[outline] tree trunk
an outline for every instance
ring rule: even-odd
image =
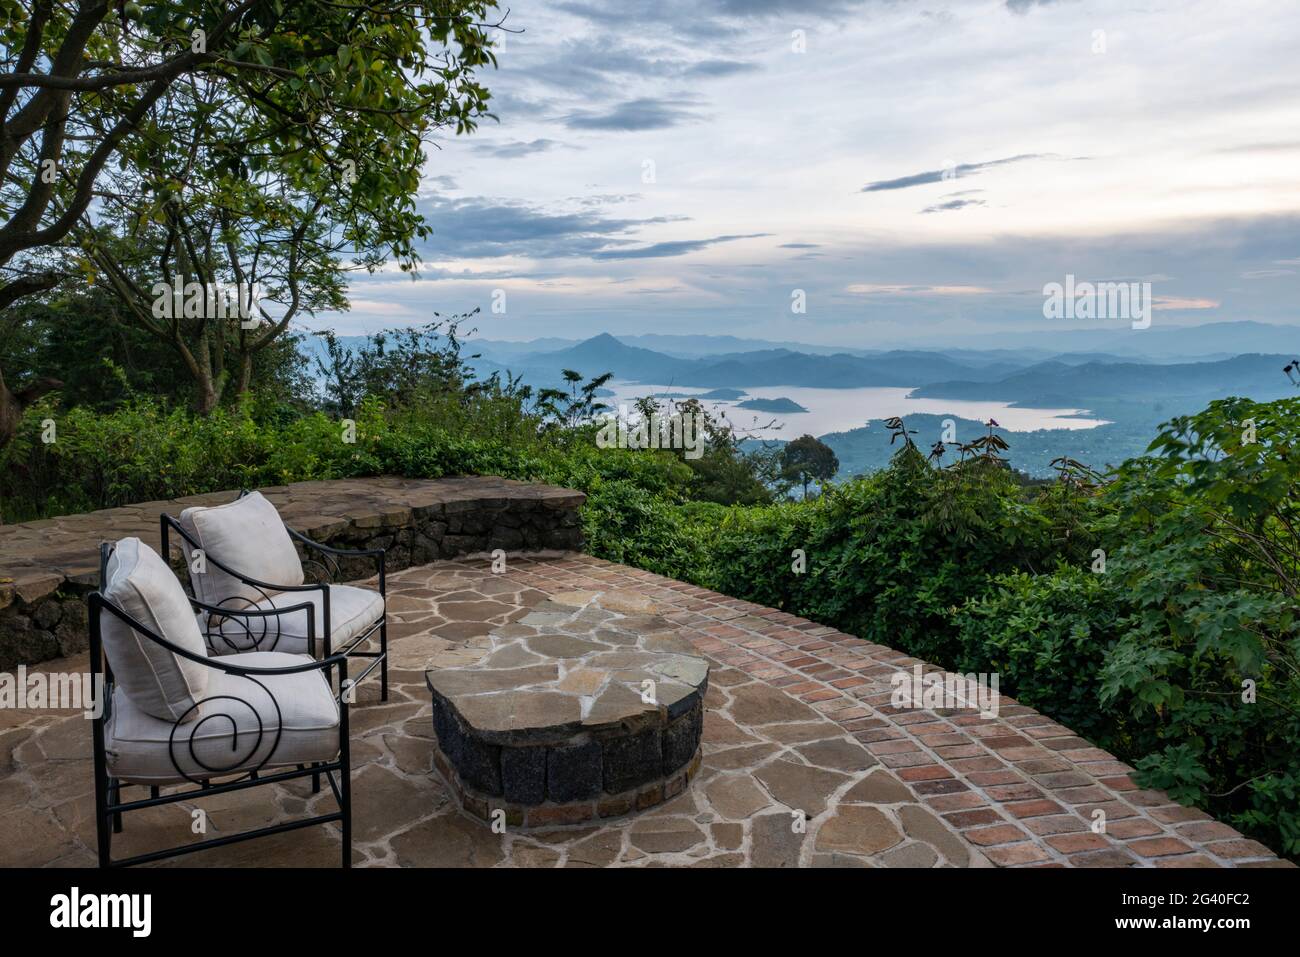
[[[62,386],[63,382],[50,378],[40,378],[15,393],[9,389],[0,371],[0,450],[8,445],[16,435],[25,410],[47,392]],[[0,524],[3,524],[3,514],[0,512]]]
[[[51,378],[40,378],[16,392],[11,391],[5,382],[2,371],[0,371],[0,448],[7,446],[15,436],[24,413],[27,408],[48,392],[60,387],[64,384],[59,380]]]
[[[245,402],[249,394],[251,382],[253,360],[251,352],[242,352],[239,357],[239,374],[236,383],[235,400],[241,405]]]

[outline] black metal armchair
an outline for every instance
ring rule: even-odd
[[[90,663],[94,684],[103,700],[93,719],[93,752],[98,859],[100,867],[119,867],[150,862],[320,824],[339,821],[342,837],[342,867],[351,865],[351,811],[347,657],[339,653],[315,660],[305,656],[264,651],[210,657],[182,645],[195,622],[172,619],[146,624],[109,598],[109,562],[117,544],[101,544],[101,590],[89,595]],[[112,834],[121,832],[126,813],[309,777],[316,792],[324,775],[337,803],[336,811],[120,859],[112,859]],[[189,670],[180,702],[162,706],[138,693],[139,679],[156,683],[157,675],[144,659],[147,655]],[[288,608],[217,612],[262,620],[312,607],[308,602]],[[172,576],[168,586],[183,596],[179,583],[157,556],[147,557],[145,574]],[[130,785],[148,788],[148,796],[126,801],[121,792]],[[120,669],[144,670],[124,683],[112,668],[114,655]],[[213,608],[184,595],[194,611]],[[148,547],[129,538],[132,552]],[[331,674],[336,670],[339,692],[333,692]],[[170,610],[185,608],[179,596]],[[192,681],[195,673],[208,678],[203,683]]]

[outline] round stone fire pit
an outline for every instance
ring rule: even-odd
[[[432,693],[436,767],[451,784],[466,809],[490,822],[501,809],[509,825],[531,827],[617,816],[658,804],[682,792],[697,769],[708,665],[665,619],[646,613],[645,601],[623,593],[572,592],[552,597],[517,622],[496,629],[483,659],[471,667],[428,671],[425,678]]]

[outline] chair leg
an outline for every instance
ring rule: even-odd
[[[312,793],[319,793],[321,789],[321,776],[318,770],[312,776]]]
[[[386,702],[389,696],[388,685],[388,649],[386,619],[386,614],[380,626],[380,651],[383,656],[381,667],[381,701]]]
[[[352,865],[352,834],[351,805],[350,764],[346,742],[341,753],[340,787],[342,820],[341,821],[341,851],[342,857],[341,864],[343,868],[350,869]]]
[[[115,778],[109,778],[109,798],[111,803],[115,805],[121,803],[121,783]],[[123,829],[123,816],[120,812],[112,813],[112,827],[113,833],[122,833]]]
[[[109,814],[106,809],[110,801],[108,780],[96,759],[95,778],[96,828],[98,867],[109,868],[111,861],[111,851],[112,829]]]

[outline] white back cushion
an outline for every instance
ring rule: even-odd
[[[148,638],[110,612],[101,613],[103,646],[118,685],[140,711],[162,720],[177,721],[203,696],[209,676],[207,667],[176,654]],[[108,562],[101,594],[146,627],[178,647],[207,658],[206,645],[186,595],[178,579],[157,552],[135,537],[120,540]]]
[[[296,550],[275,507],[258,492],[253,492],[222,506],[186,508],[180,516],[180,524],[198,543],[207,558],[213,558],[244,576],[275,585],[292,586],[304,583],[304,573]],[[266,592],[245,584],[207,561],[205,571],[196,573],[192,556],[186,554],[196,598],[206,603],[238,609],[267,598]]]

